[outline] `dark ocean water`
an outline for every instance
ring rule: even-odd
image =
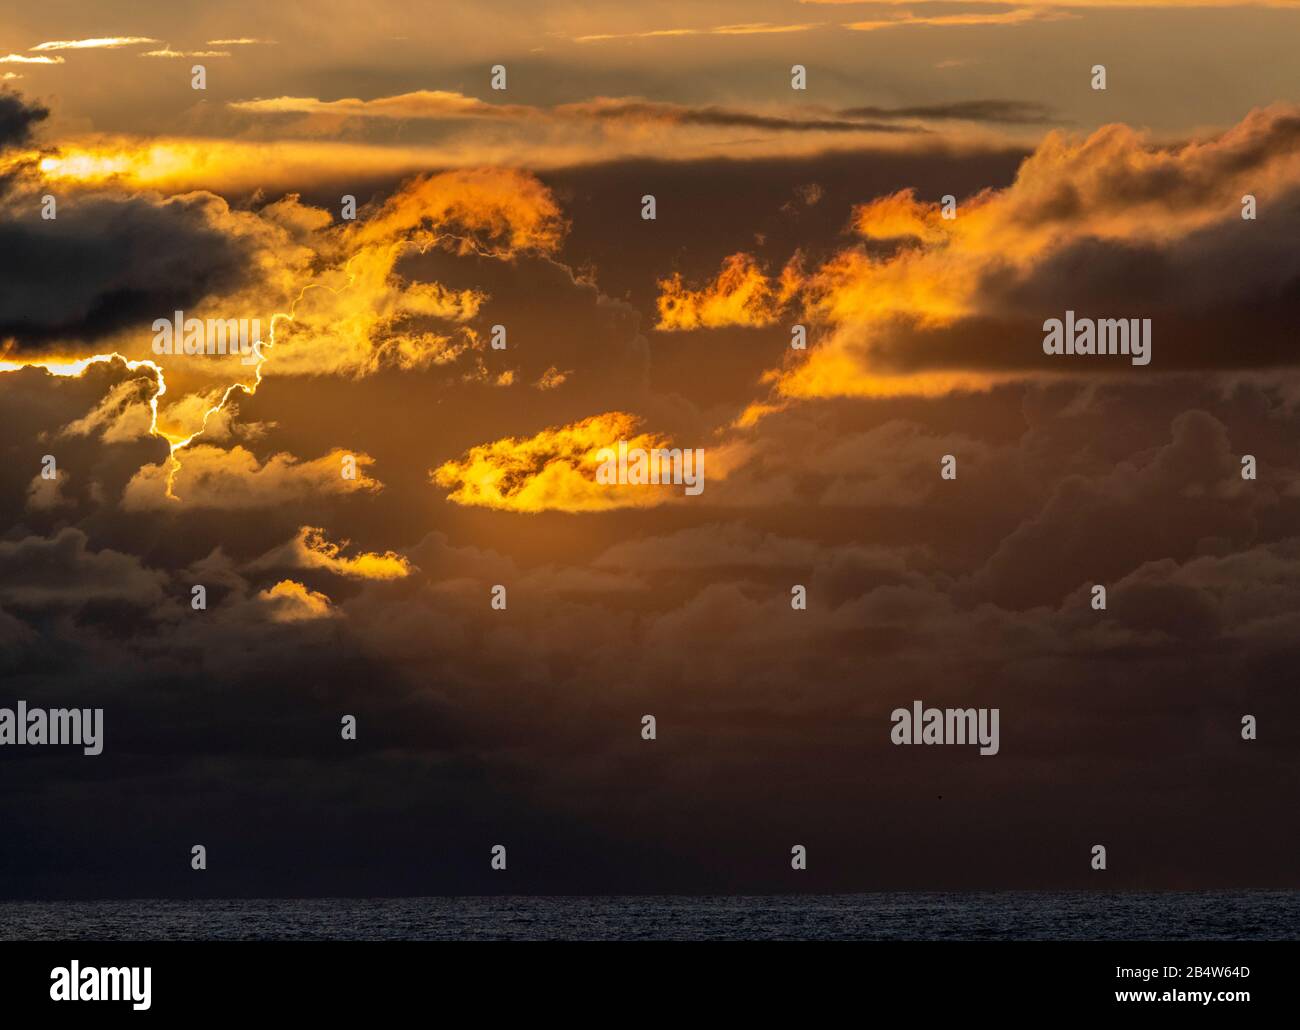
[[[1033,939],[1172,940],[1300,939],[1300,890],[1166,893],[896,893],[730,897],[637,896],[619,897],[440,897],[389,899],[284,899],[201,901],[0,902],[0,940],[318,939],[460,940],[465,939],[567,939],[590,940],[744,939],[905,940],[930,939],[1003,940]]]

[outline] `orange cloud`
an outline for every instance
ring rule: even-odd
[[[914,190],[909,188],[858,206],[853,212],[853,228],[861,236],[868,239],[885,240],[911,237],[926,243],[936,243],[948,237],[952,222],[943,219],[939,210],[935,205],[918,202]]]
[[[458,504],[526,513],[560,511],[572,513],[609,511],[627,508],[646,508],[690,500],[680,485],[605,484],[598,480],[597,471],[623,440],[630,450],[640,449],[648,452],[690,445],[675,444],[663,435],[639,430],[641,418],[625,412],[605,412],[568,425],[547,428],[528,438],[509,437],[471,448],[461,459],[449,461],[430,472],[432,482],[451,491],[447,499]],[[723,480],[752,456],[752,446],[748,441],[721,439],[704,448],[707,459],[706,479],[711,483]]]
[[[144,52],[141,56],[155,58],[225,58],[231,56],[230,52],[206,50],[194,51],[181,51],[173,50],[169,46],[156,50]]]
[[[550,191],[532,175],[507,169],[483,169],[455,170],[412,180],[389,199],[380,210],[356,229],[355,242],[362,246],[416,234],[411,238],[417,245],[453,241],[460,253],[480,252],[508,258],[522,252],[551,253],[557,251],[568,228]]]
[[[677,331],[733,325],[759,327],[770,325],[777,319],[781,310],[798,291],[802,280],[797,257],[788,262],[777,279],[767,277],[753,257],[738,252],[725,259],[721,270],[715,281],[699,291],[686,288],[679,272],[659,282],[660,292],[657,302],[659,318],[656,328],[663,331]]]
[[[625,440],[629,447],[649,451],[673,446],[665,436],[636,431],[641,419],[625,412],[609,412],[589,417],[573,424],[545,429],[530,438],[509,437],[471,448],[461,460],[448,461],[430,473],[436,485],[451,489],[447,499],[459,504],[530,513],[546,511],[593,512],[633,507],[654,507],[682,497],[681,487],[598,483],[597,471],[607,456],[601,453]]]
[[[123,492],[122,506],[127,511],[205,508],[225,510],[244,510],[273,507],[314,496],[379,492],[383,485],[367,474],[374,459],[363,453],[355,454],[356,478],[343,478],[344,460],[350,454],[338,448],[319,458],[306,462],[282,451],[262,462],[240,445],[227,450],[199,443],[177,453],[179,464],[174,477],[174,498],[167,497],[168,466],[148,464],[135,473]]]
[[[486,295],[472,289],[453,289],[436,282],[409,281],[394,270],[403,255],[435,247],[510,261],[524,253],[545,254],[558,250],[567,226],[551,193],[532,175],[508,169],[474,169],[419,177],[400,188],[369,218],[336,226],[328,212],[302,204],[294,194],[254,210],[235,210],[214,194],[198,193],[169,198],[139,193],[135,199],[183,210],[213,232],[237,242],[253,274],[234,292],[209,296],[190,315],[258,318],[252,369],[237,355],[197,361],[153,354],[150,335],[136,327],[124,328],[102,353],[81,357],[34,356],[25,360],[0,360],[0,372],[36,364],[57,375],[77,376],[120,355],[128,369],[148,371],[146,380],[117,386],[86,415],[63,428],[66,435],[98,434],[109,443],[151,434],[167,442],[169,461],[141,468],[124,492],[123,504],[133,511],[181,503],[191,507],[240,508],[268,506],[311,493],[380,488],[364,474],[369,458],[358,454],[358,477],[350,481],[339,476],[340,451],[311,463],[278,454],[263,464],[240,446],[226,451],[209,444],[233,436],[255,440],[259,428],[233,426],[234,399],[255,393],[266,373],[367,375],[382,367],[415,368],[448,363],[485,346],[466,323],[476,315]],[[102,167],[68,169],[60,156],[58,170],[46,166],[39,171],[85,172],[97,181]],[[477,355],[468,377],[485,381],[491,375]],[[564,380],[559,371],[544,380],[548,388]],[[22,182],[23,189],[40,190],[44,183]]]
[[[544,391],[558,388],[567,380],[572,370],[561,372],[556,366],[550,366],[533,385],[538,389]]]
[[[350,557],[344,556],[342,552],[348,541],[338,545],[327,540],[323,529],[303,525],[291,540],[251,563],[247,569],[254,571],[262,569],[287,568],[322,570],[347,578],[384,581],[399,579],[411,574],[412,567],[407,559],[390,550],[383,553],[366,552]]]
[[[88,436],[99,434],[106,443],[128,442],[150,436],[152,417],[150,402],[154,388],[152,379],[128,380],[115,384],[94,408],[84,416],[63,427],[58,436]]]
[[[579,43],[588,43],[622,39],[646,39],[709,35],[734,36],[794,33],[808,31],[820,27],[824,23],[779,24],[760,22],[724,25],[705,28],[687,28],[665,29],[626,33],[594,34],[575,37],[573,41]]]
[[[290,317],[277,325],[275,346],[268,351],[267,370],[274,374],[369,374],[383,367],[416,368],[452,362],[481,344],[464,325],[476,315],[487,296],[473,289],[452,289],[435,282],[411,282],[396,274],[396,265],[404,255],[437,247],[461,254],[477,254],[508,261],[525,254],[553,254],[559,247],[568,228],[553,195],[533,175],[508,169],[473,169],[423,176],[407,182],[373,214],[308,241],[331,266],[297,296]]]
[[[626,439],[631,447],[652,448],[670,446],[666,438],[636,431],[640,419],[625,412],[611,412],[589,417],[569,425],[545,429],[530,438],[509,437],[471,448],[461,459],[446,462],[430,473],[435,484],[451,490],[447,498],[457,504],[531,513],[552,510],[570,512],[604,511],[630,507],[653,507],[666,502],[669,490],[629,485],[601,485],[595,475],[601,463],[600,451]]]
[[[76,50],[85,49],[113,49],[126,46],[158,43],[157,39],[146,37],[124,36],[122,37],[103,37],[74,40],[63,40],[43,42],[30,48],[34,52],[72,49]]]
[[[255,595],[255,601],[265,607],[269,620],[280,623],[308,621],[334,617],[336,613],[327,595],[309,589],[303,584],[293,580],[283,580]]]
[[[906,26],[956,27],[967,26],[1012,25],[1035,21],[1051,21],[1077,18],[1079,15],[1045,6],[1015,7],[1007,11],[987,13],[970,12],[942,15],[916,15],[910,12],[901,12],[897,17],[862,21],[844,24],[843,28],[854,31],[875,31]]]
[[[301,107],[302,119],[249,125],[247,138],[136,137],[101,133],[63,138],[56,153],[31,149],[9,151],[0,162],[0,174],[37,161],[45,178],[69,189],[109,184],[175,193],[208,188],[228,193],[294,191],[325,183],[342,185],[367,179],[400,178],[425,173],[431,168],[525,167],[536,170],[633,157],[661,158],[667,149],[679,160],[715,157],[721,144],[743,147],[743,156],[806,156],[870,146],[900,149],[913,145],[919,126],[825,112],[812,114],[784,104],[758,110],[691,106],[629,98],[601,98],[549,108],[491,104],[448,92],[436,104],[428,101],[416,102],[419,93],[366,101],[348,100],[347,118],[425,118],[464,121],[473,131],[445,133],[437,142],[363,142],[299,137],[338,133],[338,115],[323,113],[325,126],[314,124],[316,107],[335,102],[289,97],[237,102],[236,110],[249,115],[287,113]],[[0,63],[62,63],[64,58],[11,55]]]
[[[378,210],[353,222],[335,223],[329,212],[303,204],[295,194],[252,211],[232,209],[222,198],[200,192],[156,201],[195,213],[210,230],[238,242],[257,274],[241,290],[207,298],[202,306],[186,313],[198,318],[239,316],[260,319],[263,363],[250,372],[239,358],[174,362],[178,374],[254,385],[265,374],[320,374],[367,375],[382,367],[416,368],[452,362],[480,345],[466,324],[477,315],[487,295],[472,288],[449,288],[437,282],[408,280],[395,271],[403,256],[436,248],[509,260],[524,254],[554,254],[568,229],[554,196],[533,175],[510,169],[469,169],[417,177],[401,186]],[[113,155],[63,155],[42,159],[40,173],[49,182],[77,175],[101,188],[112,183],[121,166]],[[162,413],[162,424],[175,436],[199,432],[217,400],[206,385],[198,398],[169,395]],[[148,336],[135,329],[110,342],[115,348],[153,358]],[[168,357],[159,360],[170,374]]]
[[[1052,131],[1022,164],[1012,185],[961,200],[954,219],[944,219],[939,204],[922,201],[909,189],[862,204],[853,211],[852,226],[868,244],[846,248],[792,282],[789,292],[775,290],[746,255],[732,255],[717,280],[699,291],[685,290],[677,279],[664,280],[660,302],[683,327],[770,324],[773,298],[800,304],[802,319],[820,332],[806,356],[766,375],[779,397],[938,395],[957,390],[983,390],[1025,374],[982,371],[979,354],[971,354],[970,366],[920,371],[900,369],[880,358],[877,344],[898,329],[944,330],[963,319],[1004,314],[990,307],[989,280],[1022,281],[1058,252],[1083,240],[1115,240],[1165,247],[1207,226],[1240,218],[1239,199],[1247,192],[1263,198],[1300,186],[1300,108],[1278,105],[1254,111],[1228,132],[1176,146],[1159,145],[1127,125],[1108,125],[1083,138]],[[742,415],[742,424],[760,419],[766,409],[760,404]]]
[[[417,90],[409,93],[369,100],[350,98],[328,101],[315,98],[282,96],[274,98],[230,102],[230,109],[257,114],[278,114],[287,113],[392,119],[427,118],[477,118],[522,117],[539,113],[540,109],[524,105],[492,104],[457,92],[437,90]]]

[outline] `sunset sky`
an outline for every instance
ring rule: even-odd
[[[348,3],[48,2],[0,12],[0,704],[104,707],[105,751],[0,747],[0,896],[375,894],[1295,885],[1300,642],[1300,4],[1078,2]],[[1001,709],[1001,750],[891,745],[890,711],[913,703]],[[1044,320],[1078,316],[1152,320],[1152,361],[1044,354]],[[618,445],[705,449],[705,489],[597,483],[598,453]],[[257,357],[155,353],[153,323],[177,313],[260,321]],[[496,843],[510,848],[506,874],[487,866]],[[790,870],[791,845],[808,847],[808,871]],[[188,863],[195,842],[210,854],[201,878]],[[1096,843],[1110,851],[1105,874],[1088,867]]]

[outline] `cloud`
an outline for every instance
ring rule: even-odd
[[[541,110],[524,105],[493,104],[456,92],[420,90],[409,93],[369,100],[350,98],[327,101],[315,98],[282,96],[273,98],[230,102],[228,106],[235,110],[257,114],[320,114],[389,119],[432,118],[493,118],[530,116]]]
[[[0,152],[9,147],[25,144],[30,140],[33,127],[48,118],[50,111],[38,103],[26,101],[20,94],[0,90]]]
[[[168,578],[165,573],[144,568],[136,556],[108,549],[90,550],[85,532],[69,526],[50,538],[35,536],[0,542],[0,602],[13,606],[41,609],[55,607],[77,607],[88,603],[105,601],[138,606],[151,606],[160,600]]]
[[[26,493],[26,508],[30,511],[50,511],[73,504],[73,500],[62,491],[71,477],[65,469],[55,479],[47,479],[40,474],[35,475],[29,484]]]
[[[153,377],[142,377],[114,384],[98,404],[87,414],[69,423],[57,432],[60,437],[73,437],[99,434],[105,443],[117,443],[133,441],[150,436],[152,416],[150,405],[156,386]]]
[[[570,512],[605,511],[624,507],[655,506],[667,502],[673,488],[599,484],[596,479],[602,448],[617,447],[620,440],[627,440],[629,446],[647,449],[671,446],[665,438],[637,431],[638,417],[621,411],[591,416],[573,424],[545,429],[529,438],[509,437],[471,448],[461,459],[446,462],[430,472],[433,483],[450,490],[447,499],[459,504],[523,512],[554,510]]]
[[[507,169],[475,169],[420,176],[403,184],[363,219],[309,239],[328,261],[329,273],[322,271],[294,303],[292,320],[281,323],[267,368],[277,374],[369,374],[383,367],[418,368],[453,363],[483,344],[465,325],[476,316],[486,296],[473,288],[448,288],[435,281],[422,281],[399,274],[398,265],[404,259],[434,250],[511,262],[526,255],[551,255],[559,248],[567,228],[559,207],[549,190],[532,175]]]
[[[559,388],[567,379],[572,370],[562,372],[554,366],[549,366],[542,375],[533,385],[540,390],[550,390]]]
[[[267,619],[277,623],[291,623],[331,618],[338,614],[332,605],[329,597],[322,593],[310,590],[302,584],[293,580],[282,580],[271,587],[258,593],[255,600],[265,609]]]
[[[1128,317],[1134,281],[1145,278],[1143,315],[1153,316],[1168,349],[1155,367],[1182,368],[1283,361],[1271,323],[1279,296],[1300,274],[1281,241],[1300,218],[1300,111],[1286,104],[1254,111],[1227,132],[1172,146],[1160,145],[1127,126],[1108,125],[1083,138],[1051,131],[1022,164],[1012,185],[962,198],[950,220],[938,203],[920,200],[910,188],[857,205],[850,224],[862,242],[839,251],[779,289],[745,253],[729,257],[722,275],[700,288],[685,287],[679,279],[661,280],[660,307],[709,305],[712,325],[769,324],[785,309],[807,324],[815,343],[803,360],[793,360],[767,377],[784,397],[939,395],[957,390],[986,389],[1019,377],[1062,375],[1068,368],[1043,361],[1040,323],[1066,309],[1100,309],[1100,317]],[[1211,337],[1244,318],[1254,327],[1247,345],[1228,353],[1212,346]],[[1242,221],[1239,200],[1248,192],[1272,207],[1270,223]],[[1213,270],[1250,252],[1259,270],[1245,279],[1217,276]],[[1069,373],[1103,371],[1094,360],[1092,366],[1068,365]]]
[[[547,428],[528,438],[508,437],[471,448],[462,458],[446,462],[430,472],[433,483],[449,490],[447,499],[457,504],[529,513],[559,511],[571,513],[609,511],[624,508],[647,508],[684,500],[683,485],[605,484],[597,481],[597,470],[607,459],[606,449],[617,449],[624,440],[630,451],[680,447],[661,434],[639,431],[640,418],[625,412],[606,412],[566,425]],[[742,458],[733,444],[706,448],[707,478],[721,480]]]
[[[901,107],[858,107],[840,110],[838,114],[847,118],[889,119],[894,118],[913,118],[925,120],[946,120],[1015,124],[1042,124],[1053,120],[1051,109],[1039,102],[996,99],[987,99]]]
[[[855,111],[838,112],[838,116],[814,117],[781,115],[712,105],[695,106],[648,100],[636,97],[604,97],[546,107],[489,103],[457,92],[424,90],[369,100],[350,98],[328,101],[307,97],[282,97],[232,102],[227,106],[241,112],[264,115],[300,114],[372,119],[489,120],[560,124],[579,122],[599,123],[612,127],[657,124],[672,126],[757,129],[774,131],[851,133],[912,131],[885,123],[884,119],[921,116],[883,110],[881,121],[868,121]],[[1014,120],[1032,109],[1030,104],[1018,110],[1011,101],[974,102],[964,114],[953,114],[961,105],[934,109],[940,118],[964,117],[973,120]],[[1000,112],[1011,117],[994,119]]]
[[[967,11],[952,14],[918,15],[911,12],[901,12],[898,16],[847,23],[841,27],[852,31],[867,32],[908,26],[953,27],[1004,25],[1017,25],[1029,22],[1052,21],[1077,18],[1077,14],[1045,6],[1013,7],[1009,10],[998,12],[975,12]]]
[[[36,353],[80,340],[94,342],[181,310],[188,316],[258,319],[266,346],[267,370],[280,374],[366,374],[386,366],[413,368],[453,362],[480,345],[466,326],[486,299],[481,291],[411,278],[398,272],[399,262],[433,248],[464,256],[490,256],[503,261],[556,252],[567,228],[554,196],[534,177],[520,171],[475,169],[420,176],[395,191],[363,220],[335,225],[327,212],[301,204],[295,194],[253,210],[236,209],[208,192],[165,198],[145,191],[126,195],[103,187],[61,198],[58,221],[42,219],[31,197],[39,183],[11,202],[15,217],[0,228],[0,269],[17,287],[0,300],[0,334],[14,337],[14,353]],[[163,358],[164,366],[183,365],[188,373],[248,378],[248,371],[210,358],[206,363]],[[152,359],[151,332],[122,345]],[[68,275],[67,280],[48,274],[56,265]]]
[[[348,558],[341,553],[348,543],[336,544],[327,540],[324,530],[317,527],[302,526],[294,538],[250,563],[246,568],[251,572],[285,568],[323,570],[347,578],[384,581],[400,579],[412,573],[412,566],[406,558],[390,550],[383,553],[364,552]]]
[[[358,454],[362,474],[354,481],[340,477],[340,452],[303,464],[283,453],[261,462],[241,445],[225,451],[209,445],[234,437],[247,443],[261,436],[257,426],[234,426],[232,401],[255,393],[265,373],[367,375],[387,366],[408,369],[463,363],[448,378],[509,384],[517,373],[511,369],[490,370],[481,357],[487,342],[470,326],[486,296],[473,288],[450,288],[421,275],[407,259],[438,253],[505,261],[550,254],[560,246],[566,227],[555,199],[535,177],[510,170],[466,170],[419,177],[396,190],[362,222],[334,226],[328,214],[289,197],[253,210],[236,210],[210,193],[176,197],[96,191],[66,199],[57,224],[36,219],[30,204],[21,204],[22,221],[8,228],[13,280],[31,279],[31,288],[8,296],[23,309],[4,313],[0,329],[11,334],[4,366],[16,369],[30,362],[74,377],[113,355],[112,345],[148,356],[134,366],[149,374],[114,386],[93,408],[59,428],[61,438],[101,435],[104,443],[127,442],[149,435],[165,439],[172,455],[165,463],[144,465],[125,487],[124,504],[131,510],[166,510],[177,506],[239,509],[270,506],[318,490],[326,493],[379,488],[363,471],[371,458]],[[259,361],[251,370],[233,358],[152,353],[149,334],[129,329],[181,310],[188,316],[254,314]],[[68,356],[75,338],[96,342],[105,335],[113,339],[100,355]],[[82,266],[71,288],[40,271],[56,260],[66,269]],[[538,381],[549,390],[565,380],[558,368]],[[195,275],[194,284],[170,286],[166,275]],[[197,238],[188,246],[175,230],[178,224]],[[66,321],[42,326],[37,313]],[[113,238],[129,229],[137,238]]]
[[[643,100],[639,98],[598,98],[590,101],[561,105],[551,110],[559,117],[596,119],[616,123],[662,123],[667,125],[721,128],[737,128],[791,132],[867,133],[917,131],[887,124],[881,121],[867,121],[840,111],[837,116],[820,117],[792,116],[751,111],[712,105],[694,106]]]
[[[173,510],[205,508],[228,511],[265,509],[314,497],[379,492],[383,485],[367,474],[374,459],[363,453],[351,454],[338,448],[316,459],[306,461],[281,451],[262,461],[241,445],[227,450],[204,444],[196,444],[177,453],[180,466],[175,472],[172,489],[179,501],[167,497],[168,469],[165,465],[146,465],[131,478],[121,499],[124,511]],[[356,478],[343,478],[344,458],[355,457]]]
[[[112,49],[128,46],[158,43],[158,40],[150,37],[125,36],[121,37],[105,37],[74,40],[63,40],[43,42],[29,49],[35,52],[66,50],[97,49]]]
[[[832,562],[851,564],[860,573],[871,567],[877,574],[901,580],[908,577],[906,556],[899,551],[869,546],[838,548],[826,547],[814,541],[765,532],[740,522],[726,522],[692,527],[662,536],[644,537],[615,544],[593,559],[592,564],[597,568],[698,577],[702,580],[743,570],[745,576],[755,576],[762,570],[794,570],[807,571]]]
[[[30,57],[11,53],[0,57],[0,64],[56,65],[65,63],[65,59],[61,57]]]
[[[733,325],[759,327],[771,325],[798,290],[801,278],[797,258],[792,259],[777,279],[769,279],[751,256],[739,252],[725,259],[722,270],[711,284],[699,291],[686,288],[679,272],[659,282],[660,292],[657,303],[659,318],[656,328],[662,331],[677,331]]]
[[[0,234],[0,273],[11,286],[0,300],[0,336],[14,336],[22,346],[72,339],[95,341],[128,325],[147,325],[164,313],[191,309],[209,295],[235,292],[266,271],[257,266],[279,248],[274,264],[292,263],[294,251],[283,234],[251,213],[232,210],[225,200],[205,192],[172,197],[103,193],[59,197],[58,219],[42,219],[39,204],[23,203],[11,196]]]
[[[1168,442],[1153,454],[1139,455],[1098,476],[1067,475],[1058,482],[1042,508],[1003,539],[975,581],[1003,606],[1022,607],[1055,601],[1068,592],[1093,582],[1107,583],[1146,562],[1163,557],[1184,557],[1202,540],[1211,538],[1245,544],[1256,534],[1259,510],[1276,502],[1269,491],[1249,490],[1224,424],[1205,411],[1191,410],[1179,414],[1171,423]]]
[[[571,113],[562,106],[540,109],[545,115],[428,118],[422,127],[418,119],[248,112],[250,122],[242,138],[113,135],[73,136],[62,139],[57,154],[28,153],[25,159],[39,161],[44,178],[65,189],[109,184],[173,193],[210,189],[231,196],[255,193],[345,193],[358,182],[387,184],[434,169],[523,168],[536,172],[639,158],[660,162],[667,153],[678,162],[717,160],[721,147],[735,147],[734,157],[743,160],[816,158],[830,151],[845,153],[888,147],[901,154],[934,134],[922,124],[898,120],[858,121],[837,117],[832,109],[809,116],[784,107],[761,110],[624,101],[584,101]]]
[[[151,58],[223,58],[230,57],[231,53],[227,51],[201,50],[193,51],[180,51],[165,47],[161,49],[144,52],[140,56]]]
[[[110,742],[92,784],[77,763],[13,762],[0,822],[47,847],[15,856],[10,892],[54,896],[185,894],[185,863],[138,862],[180,827],[230,858],[230,889],[243,895],[428,893],[402,856],[430,854],[443,892],[492,890],[487,863],[455,857],[485,824],[511,828],[525,855],[584,853],[577,869],[521,861],[523,889],[782,890],[772,860],[791,826],[819,825],[836,856],[863,857],[886,886],[1086,885],[1086,863],[1061,863],[1086,823],[1128,855],[1124,886],[1283,882],[1295,869],[1295,831],[1275,820],[1295,794],[1295,636],[1300,631],[1300,377],[1293,366],[1299,219],[1295,167],[1277,114],[1234,133],[1171,143],[1118,128],[1041,145],[966,145],[997,118],[1034,117],[1032,107],[926,107],[923,87],[872,61],[869,74],[842,55],[901,42],[843,32],[770,37],[811,51],[820,106],[749,104],[747,83],[790,65],[749,59],[723,38],[652,50],[708,50],[703,67],[649,66],[633,85],[683,102],[644,108],[632,97],[528,108],[528,114],[419,119],[309,114],[323,133],[389,134],[382,146],[285,141],[295,114],[255,115],[210,102],[158,122],[212,137],[79,137],[23,154],[0,225],[27,224],[42,194],[59,196],[59,226],[96,251],[96,237],[132,244],[63,286],[80,309],[126,303],[155,279],[204,291],[195,313],[275,315],[275,344],[258,370],[231,363],[161,355],[162,372],[116,360],[80,365],[93,352],[149,356],[149,319],[105,327],[0,289],[31,326],[7,346],[0,369],[43,355],[66,375],[34,368],[0,374],[0,668],[34,705],[103,704]],[[1048,376],[1039,349],[1042,310],[1154,307],[1156,368]],[[705,448],[708,485],[702,498],[674,488],[602,487],[592,496],[591,447],[623,437]],[[1005,748],[995,761],[958,748],[892,748],[887,713],[919,696],[931,704],[1001,706]],[[234,96],[312,94],[337,57],[325,38],[242,63]],[[906,146],[744,120],[852,121],[835,108],[898,102],[862,117],[953,123]],[[861,889],[862,862],[813,863],[816,890]],[[150,224],[156,251],[192,274],[148,274],[145,246],[115,219]],[[142,433],[152,398],[170,435],[207,428],[169,463],[167,443]],[[68,125],[130,124],[62,92]],[[624,73],[595,61],[562,99],[588,96]],[[374,461],[361,467],[384,490],[345,486],[340,448]],[[69,524],[85,539],[81,559],[49,552]],[[1242,763],[1241,712],[1260,715],[1260,738]],[[226,198],[190,200],[163,215],[145,209],[208,186]],[[40,454],[58,453],[55,488],[34,484]],[[338,740],[342,713],[358,716],[362,749]],[[217,234],[235,274],[223,276],[201,233]],[[742,429],[716,429],[751,402],[765,413]],[[809,356],[790,351],[790,324],[809,326]],[[639,742],[637,718],[657,713],[659,739]],[[659,195],[659,220],[638,219],[637,198]],[[290,40],[270,7],[256,33]],[[376,52],[396,72],[404,50],[379,39]],[[487,604],[492,584],[508,584],[509,612]],[[1260,219],[1239,218],[1239,196],[1260,197]],[[1259,458],[1258,482],[1243,481],[1240,452]],[[509,326],[509,349],[486,344],[494,323]],[[1105,582],[1110,607],[1093,612],[1086,595]],[[940,53],[895,58],[923,74]],[[338,218],[340,195],[358,198],[358,219]],[[938,458],[957,456],[959,478],[942,480]],[[339,96],[375,87],[334,75]],[[209,608],[190,608],[190,587],[205,584]],[[793,584],[808,587],[808,610],[790,605]],[[960,827],[926,814],[957,805]]]
[[[574,37],[573,41],[579,43],[590,43],[624,39],[645,39],[702,36],[736,36],[782,34],[804,32],[819,28],[823,23],[777,24],[764,22],[722,25],[705,28],[686,28],[662,29],[625,33],[591,34]]]
[[[552,253],[557,249],[567,229],[562,214],[550,191],[531,174],[504,169],[477,169],[448,172],[415,178],[386,201],[379,210],[356,229],[355,239],[360,246],[390,241],[426,227],[434,233],[431,242],[452,241],[461,253],[488,253],[508,258],[525,252]]]

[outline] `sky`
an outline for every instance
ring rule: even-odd
[[[0,13],[0,705],[103,708],[104,750],[0,745],[0,897],[141,897],[1295,886],[1300,548],[1300,383],[1294,339],[1300,292],[1300,3],[833,2],[366,4],[51,2]],[[894,743],[892,712],[924,706],[999,711],[999,749]],[[1046,352],[1047,323],[1066,317],[1150,320],[1150,359]],[[619,446],[704,450],[704,488],[601,481],[602,453]],[[255,323],[252,354],[159,353],[157,325],[177,318]]]

